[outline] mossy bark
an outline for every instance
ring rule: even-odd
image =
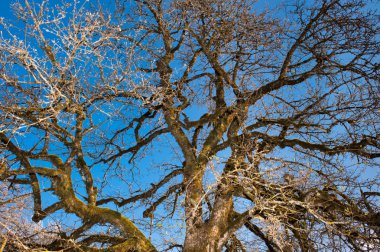
[[[110,248],[106,251],[133,251],[150,252],[157,251],[150,241],[145,236],[131,221],[120,213],[111,209],[86,204],[75,196],[72,185],[71,177],[65,174],[57,177],[56,176],[54,189],[56,193],[60,198],[64,205],[64,208],[66,212],[75,214],[82,219],[88,221],[92,221],[98,223],[109,223],[120,229],[127,239],[126,241]]]

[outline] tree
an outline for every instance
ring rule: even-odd
[[[39,245],[50,250],[70,249],[74,251],[149,251],[177,249],[184,251],[293,251],[346,250],[367,251],[379,246],[379,180],[377,171],[380,154],[379,19],[363,0],[346,1],[330,0],[290,4],[268,10],[249,0],[177,0],[173,1],[151,0],[118,1],[108,7],[79,1],[57,5],[47,1],[35,6],[25,0],[13,6],[19,20],[15,25],[2,21],[3,29],[0,43],[1,119],[0,147],[2,151],[1,181],[10,189],[17,187],[31,193],[33,200],[33,221],[37,222],[66,213],[69,220],[52,241]],[[157,236],[166,232],[177,239],[171,240]]]
[[[43,227],[40,225],[27,218],[28,214],[31,210],[30,194],[23,195],[21,191],[14,187],[11,191],[2,182],[0,190],[0,234],[0,251],[4,251],[5,247],[9,251],[44,251],[43,246],[44,244],[48,244],[55,240],[59,239],[59,236],[55,235],[59,227],[55,225],[47,225]]]

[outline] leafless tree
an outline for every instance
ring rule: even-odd
[[[31,220],[27,218],[31,209],[30,195],[26,194],[22,194],[22,189],[13,187],[11,191],[3,182],[0,189],[0,251],[46,251],[43,246],[59,239],[58,232],[59,223],[52,223],[42,228],[41,223],[35,223]]]
[[[65,213],[71,222],[60,221],[60,230],[43,243],[30,240],[25,246],[33,247],[33,242],[49,250],[94,251],[134,251],[179,250],[187,252],[211,251],[369,251],[380,246],[379,179],[378,174],[380,151],[379,16],[365,0],[343,1],[339,0],[287,3],[268,9],[251,0],[151,0],[117,1],[108,6],[79,1],[57,5],[45,0],[35,6],[26,0],[12,6],[19,20],[13,24],[3,21],[0,45],[0,102],[1,180],[9,190],[21,189],[33,199],[33,221],[39,222]]]

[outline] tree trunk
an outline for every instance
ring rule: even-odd
[[[221,237],[217,234],[210,233],[210,228],[206,228],[208,229],[196,229],[191,231],[187,233],[183,249],[182,251],[185,252],[217,252],[221,251],[222,244],[220,244]]]
[[[228,225],[230,221],[232,206],[232,195],[228,193],[229,194],[219,195],[215,200],[214,208],[211,213],[210,220],[203,222],[201,226],[194,225],[190,226],[188,223],[185,241],[183,251],[186,252],[216,252],[221,251],[222,247],[224,243],[228,237],[223,237],[228,229]],[[198,218],[202,218],[199,215]]]
[[[216,251],[214,250],[210,250],[210,240],[209,235],[204,228],[199,228],[201,229],[193,229],[188,231],[190,232],[187,232],[183,249],[183,252],[202,252],[202,251],[206,252]]]

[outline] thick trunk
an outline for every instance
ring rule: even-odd
[[[187,233],[183,249],[182,251],[185,252],[217,252],[221,250],[219,249],[218,248],[218,240],[217,238],[212,236],[208,231],[210,229],[196,229],[191,232],[187,232]]]
[[[192,230],[187,232],[185,241],[183,249],[183,252],[194,252],[209,251],[208,246],[209,241],[208,234],[205,230],[201,229],[194,229]]]
[[[210,217],[210,221],[204,222],[200,225],[188,225],[191,224],[187,222],[187,228],[186,237],[183,250],[185,252],[217,252],[222,250],[223,244],[227,241],[228,237],[224,237],[228,230],[228,226],[230,221],[230,217],[232,206],[232,196],[229,194],[225,195],[220,195],[216,199],[214,204],[214,208]],[[200,215],[197,220],[201,219]],[[195,223],[199,223],[199,221],[195,221]]]
[[[184,176],[187,183],[187,192],[185,200],[186,222],[186,236],[184,245],[183,252],[206,252],[217,251],[211,248],[213,243],[211,240],[211,223],[203,220],[202,202],[204,194],[203,189],[201,176],[189,177]]]

